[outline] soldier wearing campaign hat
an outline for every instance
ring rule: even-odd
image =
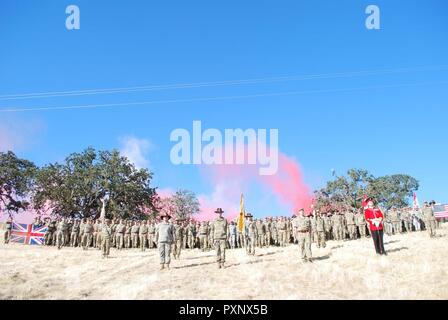
[[[170,223],[169,220],[172,217],[166,213],[161,215],[162,221],[158,224],[156,233],[157,245],[159,250],[161,270],[165,269],[166,266],[169,270],[170,263],[171,247],[175,240],[175,230],[173,224]]]
[[[218,268],[225,268],[225,252],[227,243],[228,233],[228,223],[226,219],[221,215],[225,212],[221,209],[223,208],[218,208],[215,212],[218,216],[211,225],[211,234],[214,240],[214,244],[217,256]]]

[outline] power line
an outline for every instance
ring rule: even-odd
[[[297,81],[320,79],[347,78],[351,77],[377,75],[384,74],[395,74],[411,72],[426,71],[435,71],[448,69],[448,65],[440,65],[438,66],[414,67],[404,68],[354,71],[348,72],[293,76],[289,76],[262,78],[208,82],[187,83],[163,85],[142,86],[104,89],[74,90],[75,91],[59,91],[32,93],[0,95],[0,100],[16,100],[50,98],[58,97],[91,95],[106,94],[110,94],[164,90],[184,89],[205,87],[222,86],[243,85],[252,84]]]
[[[253,94],[249,95],[226,96],[212,97],[198,98],[148,101],[119,103],[99,104],[78,105],[70,106],[54,106],[30,108],[20,108],[0,109],[0,113],[13,112],[47,111],[56,110],[85,109],[113,107],[120,107],[141,106],[159,104],[180,103],[197,102],[242,99],[264,97],[266,97],[309,94],[320,93],[331,93],[344,92],[368,90],[392,88],[411,87],[417,86],[440,85],[446,85],[448,82],[432,82],[428,83],[402,84],[391,85],[373,86],[353,88],[337,89],[314,90],[302,91],[295,91],[272,93]]]

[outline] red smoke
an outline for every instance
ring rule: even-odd
[[[235,218],[239,212],[239,201],[241,193],[246,193],[254,183],[260,185],[270,194],[273,194],[279,202],[281,204],[288,208],[291,214],[298,209],[303,208],[308,211],[312,203],[312,195],[310,187],[304,182],[302,172],[298,162],[279,151],[278,156],[278,172],[274,175],[259,175],[259,165],[251,165],[247,164],[239,165],[236,164],[204,165],[200,167],[202,173],[206,181],[210,182],[213,187],[212,194],[199,196],[201,208],[200,220],[209,220],[215,217],[214,211],[217,207],[221,207],[226,211],[225,216],[229,219]],[[237,148],[244,148],[247,156],[248,145]],[[276,215],[281,215],[284,213],[280,212]]]

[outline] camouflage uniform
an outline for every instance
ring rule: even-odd
[[[258,238],[258,230],[254,221],[250,220],[246,220],[245,228],[246,242],[247,240],[246,247],[246,253],[249,255],[255,255],[255,250],[256,242]]]
[[[317,241],[317,247],[320,248],[324,248],[326,247],[325,230],[325,222],[322,216],[321,215],[317,215],[316,220],[315,219],[316,223]]]
[[[227,220],[222,217],[215,219],[211,225],[211,233],[213,237],[217,256],[217,261],[219,268],[223,267],[225,262],[225,254],[227,237],[228,225]]]
[[[11,221],[7,221],[6,224],[6,229],[4,235],[4,243],[7,244],[8,244],[11,236],[12,228],[12,223]]]
[[[163,221],[158,224],[156,234],[157,244],[159,251],[161,269],[163,269],[165,265],[169,268],[169,265],[171,261],[171,249],[172,245],[175,240],[175,231],[174,227],[170,222]]]
[[[326,215],[325,215],[321,218],[323,218],[324,222],[326,237],[328,240],[332,238],[332,220],[330,216]]]
[[[431,237],[435,237],[436,235],[436,219],[435,217],[433,208],[430,206],[424,206],[422,210],[423,215],[425,223],[426,229],[427,229],[430,236]]]
[[[356,227],[355,216],[353,212],[349,211],[345,213],[345,217],[348,233],[350,241],[356,239]]]
[[[146,221],[143,221],[139,228],[139,242],[141,251],[145,251],[146,247],[146,243],[148,231],[148,226]]]
[[[134,223],[131,229],[132,248],[138,248],[139,233],[139,229],[140,229],[139,223],[134,222]]]
[[[187,228],[187,244],[189,249],[193,249],[194,248],[194,244],[195,240],[196,229],[195,225],[191,222],[190,222]]]
[[[184,227],[180,224],[178,224],[174,226],[175,230],[174,249],[173,251],[174,257],[175,259],[179,259],[180,257],[183,241],[183,240],[185,236],[185,231]]]
[[[309,218],[311,226],[311,242],[314,243],[318,243],[318,233],[317,229],[316,218],[313,216],[309,217]],[[298,242],[297,233],[297,232],[294,233],[296,236]]]
[[[396,234],[401,233],[401,223],[399,215],[399,213],[396,209],[392,209],[390,218],[393,225],[393,233]]]
[[[357,228],[358,226],[359,233],[362,239],[366,237],[366,224],[367,224],[363,213],[357,213],[355,217]]]
[[[200,248],[202,251],[206,251],[208,243],[207,245],[207,243],[208,227],[205,222],[202,222],[200,226],[198,231],[200,244]]]
[[[278,244],[279,246],[279,239],[278,228],[277,223],[278,225],[277,219],[274,219],[272,222],[272,236],[273,244],[277,246]]]
[[[156,229],[156,225],[154,223],[150,223],[149,227],[148,228],[148,244],[150,249],[153,249],[154,247],[155,241]]]
[[[128,221],[126,225],[125,233],[124,238],[125,248],[127,249],[131,248],[131,232],[132,226],[131,222]]]
[[[92,241],[94,228],[90,220],[85,226],[84,229],[84,231],[82,239],[82,244],[83,250],[87,250],[89,246],[90,246]]]
[[[300,215],[294,219],[294,228],[297,233],[297,236],[299,244],[300,256],[304,262],[311,262],[312,255],[311,248],[311,223],[309,217],[304,216]]]
[[[124,234],[126,230],[126,226],[123,221],[120,221],[120,222],[116,228],[116,231],[115,235],[116,239],[115,241],[117,249],[119,250],[123,249],[124,245]]]
[[[101,231],[101,248],[103,256],[103,258],[107,258],[109,256],[110,250],[111,241],[112,235],[112,231],[111,226],[106,223],[103,223]]]
[[[56,239],[56,244],[59,250],[60,250],[66,241],[66,235],[68,226],[64,218],[57,224]]]
[[[76,222],[74,223],[71,231],[70,240],[71,247],[76,247],[78,244],[78,240],[79,226],[79,222],[74,221]]]
[[[286,240],[287,234],[286,236],[287,223],[285,218],[281,218],[277,225],[278,229],[279,239],[279,243],[281,247],[285,247],[286,245]]]

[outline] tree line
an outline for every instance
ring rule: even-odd
[[[72,217],[85,218],[98,217],[101,209],[101,199],[108,197],[106,212],[110,218],[143,219],[154,217],[162,211],[168,212],[176,216],[186,218],[199,212],[199,203],[194,193],[187,190],[179,190],[169,197],[161,198],[157,193],[157,189],[151,185],[153,173],[146,168],[138,169],[125,157],[116,150],[108,151],[98,151],[93,148],[88,148],[79,153],[72,153],[61,162],[57,162],[38,167],[31,161],[19,158],[11,151],[0,153],[0,210],[12,214],[32,208],[38,213],[51,212],[62,217]]]
[[[168,213],[176,218],[187,219],[200,212],[199,202],[194,192],[187,190],[178,190],[169,197],[162,198],[157,194],[157,189],[151,185],[153,174],[149,169],[136,167],[117,150],[107,151],[98,151],[93,148],[88,148],[79,153],[72,153],[61,162],[52,163],[39,167],[29,160],[19,158],[12,151],[0,152],[0,211],[12,214],[32,208],[38,213],[51,212],[62,217],[94,218],[99,216],[103,197],[109,197],[106,210],[110,218],[141,219],[156,217],[160,212]],[[314,192],[315,206],[323,211],[334,209],[360,208],[362,197],[366,194],[375,198],[384,209],[407,206],[410,198],[419,187],[418,180],[406,174],[400,174],[377,177],[362,169],[350,169],[345,176],[336,176],[326,183],[325,187]]]

